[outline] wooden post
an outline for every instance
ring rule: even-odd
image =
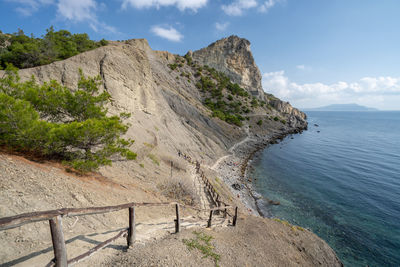
[[[224,213],[224,218],[227,218],[227,211],[226,204],[223,205],[225,206]]]
[[[136,237],[135,219],[135,208],[133,207],[129,207],[129,226],[128,231],[127,242],[128,248],[132,246],[135,241]]]
[[[233,218],[233,222],[232,225],[235,226],[236,226],[238,215],[238,207],[236,207],[235,210],[235,214]]]
[[[175,233],[181,232],[180,231],[180,221],[179,208],[179,204],[176,204],[176,213],[175,228]]]
[[[170,164],[171,166],[171,170],[170,177],[172,178],[173,164],[172,159]]]
[[[57,216],[49,220],[50,227],[52,240],[55,259],[55,266],[58,267],[67,267],[67,256],[64,237],[62,229],[62,220],[60,215]]]
[[[207,225],[207,228],[210,228],[212,223],[212,218],[213,212],[211,209],[210,213],[209,218]]]

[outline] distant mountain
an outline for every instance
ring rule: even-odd
[[[363,106],[353,103],[351,104],[334,104],[326,106],[316,108],[302,109],[305,111],[378,111],[378,109]]]

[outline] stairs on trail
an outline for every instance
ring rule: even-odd
[[[199,202],[201,210],[202,209],[209,209],[215,207],[215,206],[210,195],[206,189],[206,187],[200,176],[201,175],[197,173],[195,168],[191,169],[191,174],[193,178],[194,187],[196,191],[197,196],[199,197]]]

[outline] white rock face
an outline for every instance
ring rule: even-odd
[[[261,73],[256,65],[250,49],[250,43],[248,40],[234,36],[230,36],[230,37],[219,40],[211,44],[207,47],[194,52],[193,53],[193,59],[198,62],[204,65],[207,65],[223,72],[235,82],[245,89],[251,92],[261,98],[263,97],[263,91],[261,83]]]
[[[300,120],[305,120],[306,116],[304,113],[293,107],[288,103],[280,100],[274,97],[268,97],[265,93],[262,87],[262,76],[256,64],[250,48],[250,42],[247,40],[234,35],[227,38],[224,38],[215,42],[204,48],[197,51],[191,52],[193,59],[201,64],[210,66],[224,73],[243,88],[250,92],[254,96],[261,100],[265,101],[281,113],[289,114],[296,117]]]

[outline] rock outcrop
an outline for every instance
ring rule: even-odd
[[[252,95],[263,101],[264,101],[279,112],[290,115],[289,121],[291,121],[293,127],[301,127],[306,128],[306,114],[295,108],[294,108],[287,102],[282,101],[274,96],[265,93],[262,87],[262,76],[256,64],[250,48],[250,42],[247,40],[234,35],[229,37],[219,40],[211,44],[207,47],[193,52],[189,51],[189,55],[192,55],[193,59],[201,64],[210,66],[224,73],[236,83],[245,89]]]
[[[198,62],[204,65],[207,65],[223,72],[235,82],[255,96],[261,99],[264,99],[264,95],[261,83],[262,76],[256,64],[250,49],[250,42],[247,40],[234,35],[227,38],[224,38],[213,43],[207,47],[193,52],[193,59]]]

